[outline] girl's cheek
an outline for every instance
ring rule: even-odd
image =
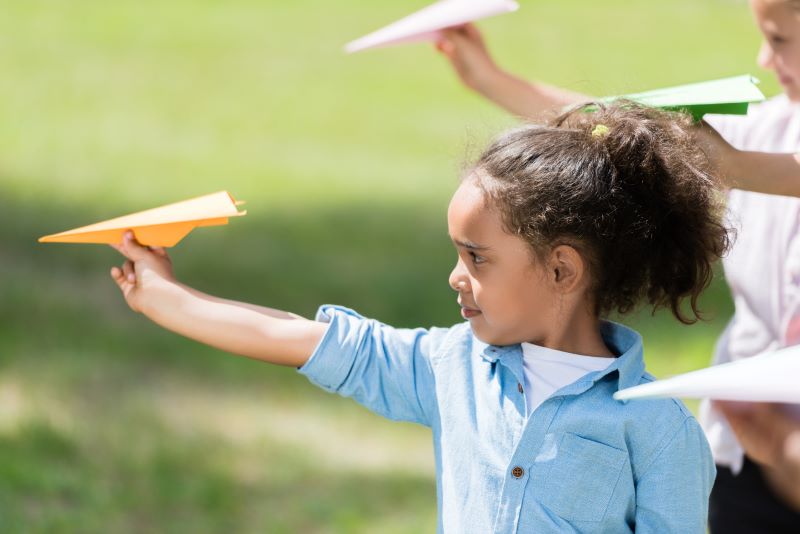
[[[473,298],[477,299],[482,292],[482,287],[480,283],[474,278],[472,278],[470,282],[471,286],[471,290],[473,297]]]

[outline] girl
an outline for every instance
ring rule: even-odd
[[[756,355],[800,342],[800,203],[798,199],[753,193],[800,196],[800,175],[795,154],[800,148],[800,0],[750,0],[752,11],[764,39],[758,58],[759,66],[775,71],[785,93],[751,109],[747,117],[720,116],[707,119],[737,151],[707,131],[699,139],[714,158],[720,173],[729,186],[751,191],[733,190],[728,193],[728,216],[737,229],[737,238],[723,265],[736,307],[734,315],[716,347],[714,362],[721,363]],[[719,472],[711,498],[710,532],[716,533],[800,532],[800,511],[797,507],[797,488],[784,481],[779,454],[764,455],[741,445],[759,441],[761,428],[740,422],[732,429],[721,412],[706,402],[701,411]],[[478,31],[471,25],[448,31],[437,47],[448,57],[463,83],[513,113],[535,119],[543,116],[548,110],[586,97],[537,82],[529,83],[499,69],[489,55]]]
[[[736,308],[734,316],[718,341],[714,356],[714,363],[729,362],[800,343],[800,199],[756,194],[734,190],[729,193],[729,217],[739,227],[737,242],[725,261],[725,270]],[[760,455],[750,434],[762,433],[760,426],[736,425],[737,414],[729,412],[735,425],[730,425],[723,414],[710,403],[705,403],[700,412],[719,467],[719,478],[712,495],[710,520],[712,533],[752,534],[763,532],[800,532],[800,508],[796,483],[786,478],[779,449],[767,456]],[[709,122],[734,146],[741,149],[796,153],[800,147],[800,3],[793,0],[750,0],[751,8],[764,39],[758,58],[759,66],[774,71],[785,93],[757,107],[746,118],[714,117]],[[754,178],[762,178],[756,171]]]
[[[716,472],[700,426],[680,402],[673,400],[631,403],[613,401],[614,391],[652,380],[644,369],[641,336],[626,327],[601,319],[613,311],[628,312],[640,301],[669,308],[681,322],[695,322],[697,298],[712,276],[712,264],[727,247],[727,233],[720,221],[717,191],[705,158],[693,145],[686,118],[630,105],[587,113],[582,109],[565,114],[546,127],[525,127],[505,134],[484,152],[453,195],[448,211],[448,228],[459,257],[449,279],[465,322],[449,328],[396,329],[339,306],[323,306],[313,322],[289,313],[211,297],[177,282],[165,251],[141,247],[129,236],[117,248],[128,260],[110,272],[131,307],[166,328],[224,350],[273,363],[294,366],[318,386],[354,399],[387,418],[420,423],[432,428],[436,465],[440,532],[653,532],[704,533],[708,496]],[[680,305],[688,298],[690,312]]]

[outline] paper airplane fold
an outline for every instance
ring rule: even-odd
[[[618,400],[624,400],[661,397],[697,398],[709,398],[718,400],[760,402],[800,403],[800,346],[794,346],[763,355],[707,368],[618,391],[613,397]]]
[[[170,247],[175,245],[195,228],[227,224],[228,218],[245,215],[247,211],[238,211],[237,206],[244,203],[236,201],[226,190],[215,193],[143,211],[56,234],[41,237],[38,242],[83,243],[116,244],[121,243],[124,232],[128,230],[132,231],[137,241],[143,245]]]
[[[441,30],[497,15],[514,11],[520,7],[515,0],[441,0],[385,27],[347,44],[344,48],[348,53],[352,53],[372,48],[411,42],[430,41],[437,39]]]
[[[604,98],[601,102],[611,102],[621,99],[633,100],[642,104],[663,109],[677,111],[685,111],[691,113],[695,120],[700,120],[706,114],[747,114],[749,104],[765,100],[764,94],[755,85],[760,82],[749,74],[727,78],[659,89],[651,91]]]

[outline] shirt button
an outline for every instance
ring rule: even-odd
[[[518,383],[518,390],[521,395],[524,391],[523,387],[521,383]]]
[[[512,469],[512,475],[513,477],[518,479],[522,477],[525,473],[524,469],[518,466],[517,466]]]

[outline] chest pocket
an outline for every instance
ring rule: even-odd
[[[580,521],[595,522],[603,520],[624,466],[628,460],[628,455],[625,451],[570,433],[565,433],[561,440],[555,457],[551,460],[549,469],[539,497],[540,502],[561,517],[569,521]]]

